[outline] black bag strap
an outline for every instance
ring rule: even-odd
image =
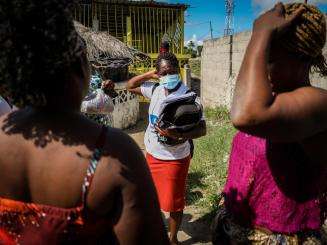
[[[182,86],[182,82],[180,82],[174,89],[168,90],[170,94],[171,93],[172,93],[176,91]],[[160,84],[159,83],[155,83],[154,87],[152,89],[152,96],[153,94],[156,89]],[[189,93],[188,91],[187,93]],[[191,93],[191,90],[190,91]]]
[[[169,93],[177,92],[175,91],[179,90],[182,85],[182,84],[181,80],[176,87],[173,89],[169,90],[168,89]]]
[[[188,141],[190,145],[190,155],[191,159],[193,159],[194,153],[195,148],[193,139],[189,139]],[[186,94],[190,93],[193,91],[190,89],[189,88],[186,92]]]
[[[154,83],[152,90],[152,96],[153,94],[156,89],[160,84],[158,83]]]
[[[190,145],[190,152],[191,160],[193,158],[194,154],[194,152],[195,148],[193,139],[192,139],[188,140],[188,141]]]

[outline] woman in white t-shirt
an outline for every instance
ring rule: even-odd
[[[206,124],[203,119],[199,125],[189,132],[185,133],[180,133],[175,130],[163,130],[155,126],[159,116],[159,111],[162,104],[167,97],[171,98],[182,95],[188,92],[189,88],[184,85],[181,80],[179,74],[179,64],[175,54],[168,52],[164,52],[159,55],[156,65],[156,71],[152,71],[135,77],[128,81],[127,88],[130,92],[137,94],[142,95],[150,100],[149,113],[149,124],[146,131],[144,140],[147,153],[147,160],[157,191],[162,211],[170,212],[169,224],[170,240],[172,244],[178,244],[177,235],[182,219],[185,203],[186,179],[191,158],[191,146],[188,140],[203,137],[206,133]],[[162,137],[173,139],[185,139],[184,143],[173,145],[167,145],[162,142]],[[159,86],[149,80],[160,79]]]

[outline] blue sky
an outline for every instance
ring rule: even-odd
[[[225,7],[224,0],[167,0],[164,2],[177,3],[185,3],[191,6],[187,11],[186,15],[185,34],[185,41],[193,39],[195,41],[200,41],[210,37],[210,30],[209,21],[212,22],[214,37],[222,36],[225,24]],[[236,32],[238,32],[251,29],[253,20],[264,10],[275,4],[278,0],[234,0],[235,4],[234,23],[234,28]],[[327,12],[327,0],[309,0],[307,1],[317,5],[325,12]],[[286,2],[289,0],[285,0],[282,2]]]

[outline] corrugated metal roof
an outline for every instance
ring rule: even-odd
[[[135,1],[129,0],[128,3],[134,5],[140,5],[150,7],[161,7],[176,8],[180,8],[184,9],[184,10],[188,8],[189,6],[185,4],[174,4],[165,2],[153,1],[149,1],[141,0]]]
[[[170,8],[177,8],[185,10],[190,6],[186,4],[175,4],[164,2],[149,0],[101,0],[97,0],[93,2],[100,3],[105,3],[103,2],[112,3],[126,4],[130,5],[146,7],[151,7]],[[81,3],[90,3],[93,1],[91,0],[80,0]]]

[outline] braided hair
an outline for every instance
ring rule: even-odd
[[[172,66],[177,69],[179,68],[179,63],[177,57],[171,52],[163,52],[161,53],[160,53],[156,61],[156,67],[157,71],[159,71],[161,62],[164,60],[166,61]]]
[[[62,93],[71,73],[72,69],[77,69],[82,70],[81,65],[81,58],[84,52],[85,47],[82,40],[75,30],[71,13],[75,0],[5,0],[0,2],[0,94],[7,97],[11,98],[12,102],[19,107],[28,106],[41,107],[47,105],[49,96],[58,95]]]
[[[327,66],[326,59],[323,55],[322,51],[326,42],[326,18],[322,12],[316,7],[311,5],[300,3],[285,4],[286,17],[291,15],[298,9],[302,6],[306,9],[305,10],[295,28],[286,34],[281,40],[281,45],[290,51],[299,55],[307,60],[311,60],[312,68],[316,73],[317,72],[322,76],[327,76]]]

